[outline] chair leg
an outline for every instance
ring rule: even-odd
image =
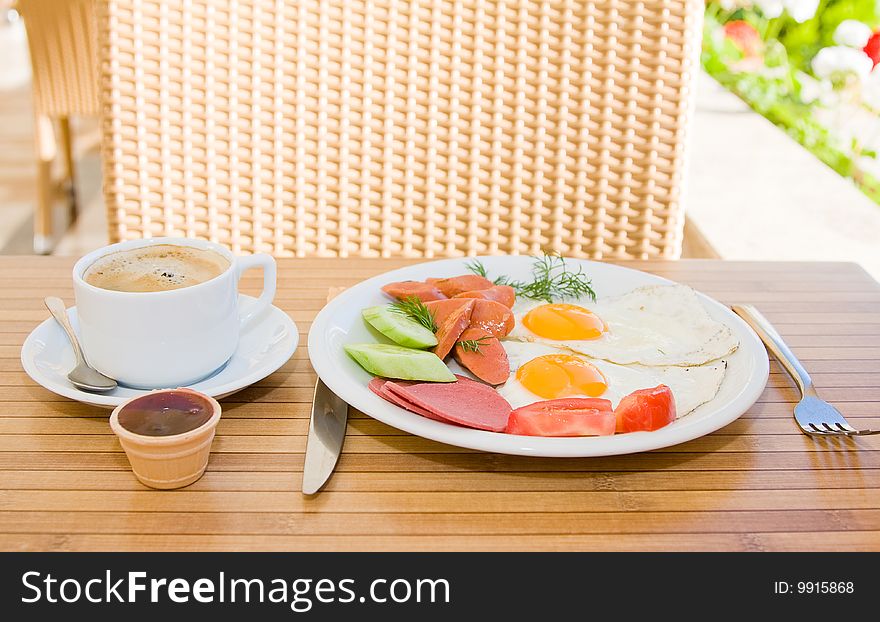
[[[55,143],[51,120],[43,115],[37,115],[35,122],[35,134],[38,172],[37,181],[37,200],[34,216],[34,238],[33,242],[34,252],[38,254],[47,254],[51,252],[53,244],[53,221],[52,210],[54,194],[54,188],[52,176],[52,166],[55,154]]]
[[[682,251],[682,258],[699,258],[718,259],[722,257],[690,218],[686,218],[684,228],[684,235]]]
[[[78,213],[77,197],[75,187],[75,162],[73,153],[72,138],[69,117],[63,117],[59,119],[59,137],[60,147],[64,161],[64,178],[62,190],[66,195],[69,212],[69,224],[75,223]]]

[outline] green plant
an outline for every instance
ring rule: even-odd
[[[764,38],[775,38],[784,46],[792,65],[803,71],[809,71],[809,63],[821,48],[834,45],[833,34],[838,25],[844,20],[853,19],[867,24],[873,28],[877,26],[880,19],[878,12],[878,3],[874,0],[821,0],[815,18],[799,24],[786,15],[770,21],[775,22]]]
[[[804,74],[810,72],[810,63],[821,48],[833,45],[833,32],[844,19],[856,19],[873,26],[878,22],[878,4],[873,0],[823,0],[814,18],[800,24],[785,14],[774,19],[767,19],[754,7],[726,10],[717,3],[708,4],[704,24],[703,49],[701,59],[703,68],[721,84],[739,96],[756,111],[778,126],[838,173],[851,178],[863,192],[876,202],[880,203],[880,180],[862,169],[859,164],[860,158],[877,156],[854,141],[845,141],[819,122],[815,113],[817,102],[806,101],[802,94]],[[747,58],[734,41],[723,34],[724,23],[743,20],[753,25],[765,42],[761,58]]]

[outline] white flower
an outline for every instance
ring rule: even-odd
[[[802,23],[813,18],[818,8],[819,0],[783,0],[786,9],[793,19],[798,23]]]
[[[755,4],[760,8],[762,13],[766,18],[773,19],[779,17],[785,9],[796,22],[801,23],[813,18],[818,7],[819,0],[755,0]]]
[[[812,68],[815,75],[819,78],[829,78],[835,75],[851,73],[863,81],[871,72],[874,63],[863,51],[853,48],[842,46],[834,46],[821,49],[812,61]]]
[[[818,80],[799,71],[798,76],[798,80],[801,86],[800,93],[801,100],[806,104],[817,102],[823,106],[827,107],[831,107],[836,103],[837,98],[831,81],[826,79]]]
[[[755,4],[760,8],[762,13],[766,18],[771,19],[778,17],[781,15],[785,7],[782,0],[755,0]]]
[[[836,29],[833,35],[834,42],[840,45],[861,49],[865,47],[872,33],[871,27],[859,21],[850,19],[842,21]]]

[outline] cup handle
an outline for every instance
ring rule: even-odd
[[[240,326],[242,330],[253,321],[252,320],[270,306],[274,299],[276,291],[276,277],[277,273],[276,260],[270,255],[262,253],[246,256],[236,257],[237,273],[238,279],[247,270],[254,268],[262,267],[264,275],[263,291],[255,303],[240,318]]]

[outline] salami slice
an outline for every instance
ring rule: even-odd
[[[382,389],[391,393],[408,403],[441,418],[445,421],[477,429],[499,432],[505,429],[512,409],[508,402],[493,389],[487,385],[458,375],[455,383],[433,383],[419,382],[406,385],[392,381],[386,383]]]
[[[385,385],[390,381],[388,379],[376,377],[372,379],[368,385],[369,389],[382,398],[400,407],[430,419],[446,422],[446,420],[429,411],[407,401],[403,398],[385,389]],[[418,382],[416,381],[396,380],[395,382],[402,386],[409,386]]]

